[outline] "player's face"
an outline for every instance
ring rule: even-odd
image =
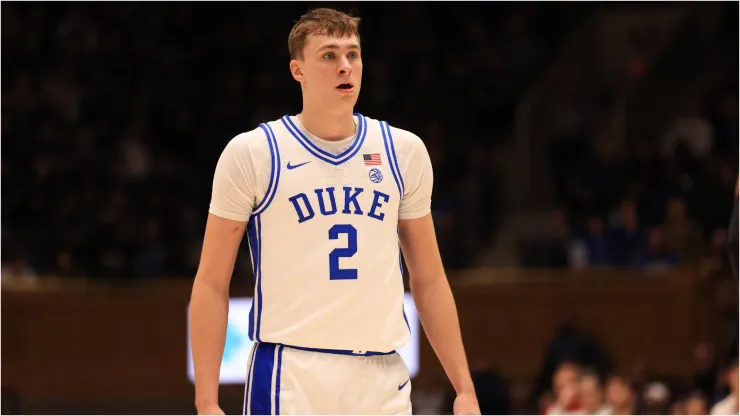
[[[353,107],[356,102],[360,91],[363,68],[359,43],[356,36],[346,37],[312,36],[308,37],[304,50],[304,56],[302,60],[292,60],[291,65],[293,76],[303,85],[304,93],[311,102],[317,101],[329,106],[346,104]]]

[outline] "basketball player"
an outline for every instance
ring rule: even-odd
[[[303,16],[289,34],[290,72],[302,88],[303,112],[264,124],[229,141],[215,168],[212,197],[200,262],[192,291],[190,328],[195,376],[196,406],[199,414],[222,414],[218,404],[219,371],[225,341],[230,280],[242,235],[247,231],[256,281],[254,301],[250,317],[250,338],[256,342],[249,359],[244,402],[244,414],[411,414],[409,371],[396,351],[411,339],[403,308],[404,295],[400,248],[409,267],[411,288],[424,329],[457,394],[454,414],[480,414],[461,338],[455,303],[440,259],[430,208],[433,170],[424,143],[414,134],[353,112],[361,86],[363,66],[357,19],[331,9],[316,9]]]

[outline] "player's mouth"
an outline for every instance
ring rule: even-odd
[[[353,84],[349,83],[342,83],[337,86],[336,89],[341,92],[344,93],[348,94],[353,92],[354,88]]]

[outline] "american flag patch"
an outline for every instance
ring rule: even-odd
[[[375,153],[371,154],[363,154],[363,159],[366,166],[380,165],[382,164],[380,154],[378,153]]]

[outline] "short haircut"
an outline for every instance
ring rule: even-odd
[[[329,8],[318,8],[310,11],[302,16],[293,27],[288,38],[288,47],[292,59],[302,59],[304,55],[304,50],[307,40],[310,35],[348,37],[355,35],[359,39],[359,26],[360,18],[351,16],[345,13]]]

